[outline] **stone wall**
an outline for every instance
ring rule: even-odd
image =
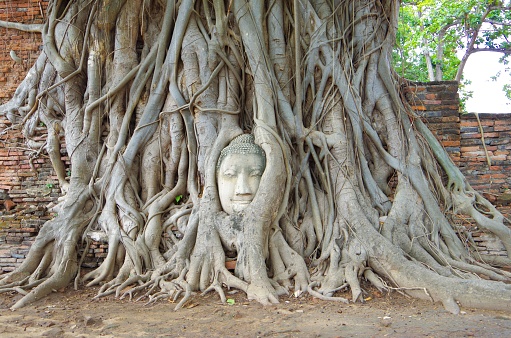
[[[428,83],[409,83],[404,90],[406,97],[416,112],[422,115],[429,128],[433,131],[472,185],[498,206],[505,215],[511,215],[511,179],[509,173],[511,169],[510,141],[511,135],[511,114],[499,115],[480,115],[480,124],[474,115],[462,115],[458,113],[459,101],[456,82],[432,82]],[[41,225],[55,215],[50,210],[52,204],[56,202],[60,192],[57,179],[44,149],[28,149],[20,130],[12,129],[8,121],[4,117],[0,117],[0,273],[11,270],[23,260]],[[30,67],[38,56],[40,48],[40,36],[35,33],[22,33],[0,27],[0,104],[5,102],[10,98]],[[44,10],[46,2],[24,0],[0,1],[0,20],[28,23],[39,23],[43,17],[39,4]],[[92,243],[87,254],[87,266],[94,266],[107,254],[107,246],[97,243]],[[480,238],[477,232],[473,232],[479,244],[483,242],[491,244],[481,244],[481,249],[494,253],[500,251],[499,243],[494,243],[491,238]],[[35,141],[45,141],[45,129],[40,127]],[[15,62],[8,53],[12,50],[23,60],[19,63]],[[65,150],[62,150],[62,158],[68,162]],[[492,162],[488,166],[488,159]]]

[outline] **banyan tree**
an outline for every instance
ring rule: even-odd
[[[382,290],[400,290],[411,296],[439,301],[454,314],[463,306],[511,310],[511,273],[499,268],[511,263],[511,233],[502,214],[471,187],[422,120],[403,99],[402,80],[392,69],[391,59],[400,2],[396,0],[180,0],[50,0],[44,25],[14,27],[41,31],[42,52],[9,102],[0,107],[0,111],[30,140],[35,127],[43,124],[49,130],[46,147],[63,192],[54,217],[43,226],[22,266],[2,278],[2,290],[24,290],[27,294],[12,307],[18,308],[70,284],[101,285],[98,296],[145,297],[150,301],[172,296],[182,305],[195,291],[216,291],[225,302],[225,287],[242,290],[249,298],[265,304],[278,302],[279,295],[309,293],[325,300],[343,300],[336,291],[349,288],[352,302],[363,301],[362,279]],[[503,244],[509,257],[493,257],[479,253],[462,228],[453,224],[452,214],[468,215],[480,230],[494,234]],[[108,241],[108,255],[97,269],[81,274],[79,249],[93,237]],[[64,145],[71,162],[67,169],[59,155]],[[233,272],[226,267],[226,262],[236,262]]]

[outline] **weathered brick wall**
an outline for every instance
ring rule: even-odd
[[[410,83],[404,90],[406,97],[415,111],[424,117],[424,121],[435,134],[453,159],[474,189],[481,193],[501,210],[506,215],[511,215],[511,174],[511,114],[479,114],[479,120],[475,114],[459,114],[458,84],[454,81],[442,81],[444,82]]]
[[[410,83],[405,90],[406,97],[416,111],[422,115],[430,128],[436,135],[473,186],[496,204],[506,215],[510,216],[511,182],[509,173],[511,169],[510,141],[511,131],[511,114],[501,115],[480,115],[486,147],[484,150],[478,123],[474,115],[459,115],[458,111],[459,101],[456,82]],[[47,220],[54,216],[48,207],[51,202],[55,202],[59,194],[58,181],[44,150],[37,155],[37,150],[28,150],[20,130],[7,130],[10,125],[4,118],[0,116],[0,273],[11,270],[22,261],[40,226]],[[10,98],[30,67],[38,56],[40,49],[40,36],[35,33],[26,33],[0,28],[0,104],[5,102]],[[47,2],[26,0],[0,1],[0,20],[28,23],[41,23]],[[87,266],[95,266],[107,253],[106,245],[93,242],[87,254]],[[492,239],[485,238],[487,244],[482,248],[488,252],[499,252],[499,243],[493,244]],[[12,50],[24,61],[18,63],[14,62],[8,53]],[[40,127],[36,140],[45,140],[45,129]],[[486,164],[486,153],[491,161],[491,167]],[[61,157],[67,161],[64,149]]]
[[[511,114],[487,114],[479,115],[479,121],[476,115],[472,114],[466,114],[461,116],[460,130],[461,130],[461,156],[459,167],[466,176],[473,188],[482,193],[492,202],[509,210],[509,206],[511,198],[511,154]],[[485,146],[483,148],[483,138]]]
[[[454,162],[458,163],[460,159],[460,145],[461,147],[458,83],[455,81],[443,81],[441,82],[415,83],[409,83],[404,92],[407,99],[417,114],[424,117],[423,121],[428,125],[429,129],[435,133],[437,137],[444,147],[450,154]]]
[[[51,217],[45,205],[57,196],[56,192],[50,191],[52,170],[50,165],[42,158],[34,159],[32,165],[36,171],[30,170],[29,158],[36,152],[27,151],[20,131],[4,132],[9,123],[0,115],[0,272],[10,270],[22,261],[34,237],[45,220]],[[40,34],[23,32],[0,27],[0,104],[5,103],[12,95],[40,53]],[[0,2],[0,20],[27,24],[42,23],[47,1],[21,0],[6,0]],[[16,63],[9,53],[13,53],[22,60]],[[46,196],[37,196],[36,192],[45,190]],[[47,200],[35,202],[37,198]]]
[[[44,150],[38,153],[38,149],[28,149],[20,129],[10,129],[11,125],[4,116],[0,116],[0,273],[11,270],[23,260],[39,229],[45,221],[55,216],[48,208],[50,203],[55,202],[60,194],[57,180],[50,162]],[[41,43],[40,34],[23,32],[0,27],[0,104],[4,103],[11,98],[15,90],[39,55],[41,50]],[[6,0],[0,2],[0,20],[26,24],[42,23],[47,5],[47,1],[22,0]],[[46,139],[45,128],[40,127],[33,141],[42,142]],[[22,60],[18,62],[14,61],[10,54],[12,52]],[[93,244],[90,251],[92,257],[97,245]],[[63,159],[67,161],[66,153],[62,153]]]
[[[458,165],[473,188],[495,205],[509,220],[511,216],[511,174],[511,156],[510,152],[511,146],[511,114],[484,114],[477,116],[473,114],[463,114],[460,122],[461,140],[461,157]],[[490,234],[485,234],[477,229],[473,229],[472,236],[481,253],[505,255],[504,248],[500,240]]]
[[[5,28],[0,28],[0,104],[6,102],[12,95],[17,86],[24,78],[27,72],[33,64],[39,55],[41,49],[40,34],[34,33],[22,32]],[[24,0],[5,0],[0,2],[0,20],[28,24],[33,24],[42,23],[47,5],[47,1]],[[21,58],[22,62],[15,62],[10,55],[11,51],[15,53],[17,57]]]
[[[491,202],[509,219],[511,215],[511,157],[511,114],[484,114],[477,116],[473,114],[458,114],[459,105],[457,91],[458,86],[456,82],[431,82],[429,83],[412,83],[404,90],[407,98],[415,111],[422,116],[429,127],[436,135],[473,188],[479,192]],[[501,242],[495,236],[483,233],[475,226],[470,218],[464,217],[459,217],[452,215],[453,221],[471,231],[471,236],[481,253],[505,255],[505,250]]]
[[[48,209],[48,205],[56,200],[60,194],[60,189],[50,161],[45,157],[43,152],[37,156],[38,149],[31,150],[27,148],[20,130],[6,130],[10,125],[8,121],[0,117],[0,175],[0,271],[8,271],[21,262],[33,241],[41,225],[47,220],[55,216]],[[42,142],[45,138],[44,128],[39,128],[38,135],[34,140]]]
[[[41,226],[48,220],[56,216],[52,209],[61,194],[59,184],[55,172],[44,148],[29,149],[27,146],[20,130],[11,128],[10,122],[0,116],[0,273],[11,271],[23,261]],[[100,243],[92,242],[88,249],[83,265],[87,267],[96,267],[101,260],[107,255],[107,245]],[[47,134],[44,126],[36,129],[36,135],[32,140],[42,144],[46,139]],[[65,148],[61,148],[61,158],[69,169],[69,160]],[[82,255],[84,247],[79,251]]]

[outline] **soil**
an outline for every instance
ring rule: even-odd
[[[440,304],[408,298],[396,293],[382,295],[378,291],[369,289],[365,303],[349,304],[321,301],[310,296],[280,298],[280,305],[263,306],[255,302],[249,302],[242,292],[226,293],[232,304],[221,304],[217,294],[195,295],[181,310],[173,311],[175,304],[167,300],[161,300],[147,307],[142,301],[119,300],[111,297],[92,300],[97,291],[96,287],[77,290],[69,289],[57,292],[25,308],[13,312],[8,309],[21,296],[13,293],[0,294],[0,337],[31,337],[35,336],[62,337],[222,337],[230,336],[251,337],[467,337],[511,337],[511,313],[491,311],[464,309],[459,316],[446,312]]]

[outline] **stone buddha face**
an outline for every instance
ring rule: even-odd
[[[223,149],[218,160],[216,173],[219,196],[222,208],[226,213],[231,214],[239,212],[248,206],[253,199],[258,189],[261,177],[264,171],[266,163],[265,153],[261,147],[254,143],[254,137],[250,134],[244,134],[233,139],[229,145]]]

